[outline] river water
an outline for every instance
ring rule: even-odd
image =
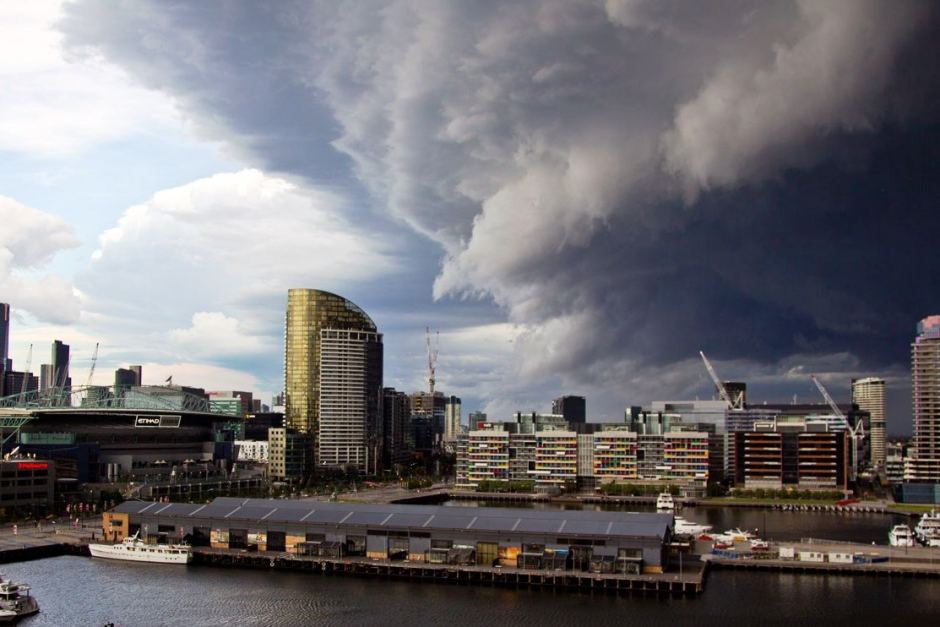
[[[685,624],[726,626],[733,625],[935,625],[940,618],[940,580],[714,571],[709,576],[704,595],[694,598],[636,596],[620,597],[568,591],[537,591],[325,576],[308,574],[199,567],[182,567],[99,561],[80,557],[64,557],[2,565],[2,574],[31,585],[43,611],[19,624],[33,627],[44,625],[214,625],[403,625],[574,626],[633,625],[655,627]],[[716,525],[718,529],[734,526],[768,529],[772,538],[788,539],[811,535],[844,540],[881,542],[894,518],[882,515],[807,514],[723,508],[689,508],[682,514],[687,518]]]

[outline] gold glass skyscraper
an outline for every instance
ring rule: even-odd
[[[382,343],[375,324],[365,312],[349,300],[335,294],[315,289],[289,289],[285,328],[285,417],[287,425],[312,436],[319,465],[320,449],[320,413],[323,345],[323,331],[358,331],[374,334],[370,341]],[[372,382],[377,378],[376,397],[381,394],[382,363],[381,350],[376,355],[374,350],[362,366],[367,372],[364,379],[369,381],[368,399],[363,399],[363,406],[368,414],[376,413],[380,408],[380,401],[370,402]],[[365,417],[366,423],[370,425],[379,419],[377,415]],[[371,440],[376,434],[370,433],[366,436]]]

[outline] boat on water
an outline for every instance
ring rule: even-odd
[[[139,539],[138,534],[125,539],[121,543],[113,544],[89,544],[89,549],[92,557],[120,560],[170,564],[188,564],[192,559],[191,546],[184,544],[148,544]]]
[[[737,528],[734,528],[719,534],[713,534],[713,538],[720,543],[727,545],[733,545],[737,542],[749,542],[757,538],[754,534],[748,531]]]
[[[680,516],[675,516],[674,533],[677,535],[687,535],[698,536],[706,533],[713,529],[711,525],[700,524],[692,521],[689,521]]]
[[[940,515],[935,511],[923,514],[921,518],[914,529],[914,534],[917,540],[926,546],[931,547],[940,547]]]
[[[656,509],[659,511],[675,511],[675,502],[672,495],[666,491],[658,495],[656,503]]]
[[[18,619],[38,613],[40,609],[35,598],[30,595],[30,589],[28,585],[15,583],[10,580],[5,580],[0,577],[0,624],[14,624]]]
[[[914,535],[910,527],[902,524],[893,526],[888,534],[889,542],[890,546],[899,547],[913,547],[915,544],[915,540]]]

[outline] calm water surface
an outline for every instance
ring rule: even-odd
[[[729,627],[733,625],[940,625],[940,580],[712,571],[704,594],[696,598],[616,597],[575,592],[534,591],[322,576],[317,575],[190,566],[184,567],[99,561],[80,557],[62,557],[0,566],[3,574],[32,585],[43,612],[19,623],[28,627],[48,625],[220,625],[349,625],[469,625],[514,626],[631,625],[655,627],[681,624]],[[719,530],[730,527],[761,528],[761,535],[783,540],[809,536],[883,544],[887,530],[897,519],[884,515],[803,514],[747,509],[715,508],[687,508],[682,514],[689,519],[712,524]]]
[[[940,617],[940,581],[928,580],[720,572],[711,572],[705,593],[697,598],[619,597],[581,593],[533,591],[321,576],[305,574],[198,567],[163,566],[101,561],[78,557],[64,557],[4,565],[4,574],[31,583],[43,612],[19,623],[28,627],[47,625],[102,625],[111,620],[117,625],[273,625],[402,625],[511,625],[515,626],[630,625],[656,627],[680,624],[728,627],[732,625],[936,625]]]

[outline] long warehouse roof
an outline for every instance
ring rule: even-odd
[[[207,504],[168,503],[137,501],[127,501],[114,508],[113,512],[147,516],[238,521],[261,524],[266,523],[323,524],[430,530],[546,533],[596,536],[665,537],[666,529],[673,526],[673,516],[669,514],[564,510],[386,504],[366,504],[289,500],[251,499],[220,497]]]

